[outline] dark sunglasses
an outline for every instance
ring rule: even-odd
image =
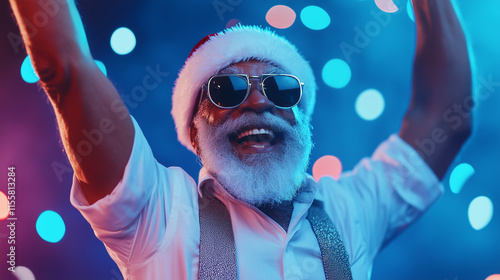
[[[285,74],[263,74],[260,76],[249,76],[245,74],[224,74],[212,76],[207,83],[203,85],[211,102],[216,106],[223,109],[228,109],[237,107],[243,103],[247,98],[250,92],[251,85],[250,78],[259,78],[261,91],[263,95],[277,107],[284,109],[291,108],[298,104],[301,98],[303,85],[296,76]]]

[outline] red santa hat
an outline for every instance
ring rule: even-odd
[[[190,139],[190,125],[192,121],[198,95],[203,84],[207,82],[210,77],[216,74],[222,69],[232,64],[253,59],[271,62],[282,68],[290,74],[297,76],[304,85],[302,99],[298,105],[307,117],[310,117],[314,109],[316,89],[315,77],[309,64],[289,41],[270,30],[254,26],[246,26],[238,25],[215,34],[208,35],[197,44],[187,59],[176,80],[172,98],[172,113],[179,141],[190,150],[194,151]]]

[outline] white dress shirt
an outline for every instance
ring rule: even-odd
[[[104,243],[109,254],[119,267],[125,279],[198,279],[200,231],[198,201],[199,186],[207,189],[225,204],[230,214],[235,237],[238,277],[243,280],[268,279],[325,279],[318,242],[306,216],[313,199],[320,199],[343,239],[350,261],[354,280],[369,279],[374,258],[383,245],[420,216],[443,193],[443,188],[432,171],[412,148],[397,136],[393,135],[379,146],[372,156],[363,160],[350,172],[344,173],[338,181],[326,176],[317,182],[308,174],[303,190],[294,200],[294,207],[288,231],[284,231],[279,225],[255,207],[232,197],[203,167],[200,172],[198,185],[185,171],[177,167],[164,167],[156,161],[148,144],[137,123],[134,119],[135,135],[133,148],[122,179],[111,194],[89,206],[75,177],[71,192],[71,202],[92,226],[97,237]]]

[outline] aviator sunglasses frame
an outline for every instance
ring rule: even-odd
[[[211,77],[210,78],[207,83],[203,84],[202,87],[203,91],[205,91],[211,102],[217,107],[223,109],[229,109],[236,108],[246,101],[250,93],[251,87],[250,79],[260,79],[259,85],[261,92],[269,101],[273,103],[275,107],[282,109],[288,109],[293,107],[297,105],[300,101],[302,97],[304,83],[300,82],[300,80],[295,75],[287,74],[263,74],[259,76],[254,76],[243,74],[218,74]],[[242,79],[246,81],[247,85],[247,90],[245,96],[239,104],[232,106],[223,106],[216,103],[212,98],[209,85],[213,79],[219,77],[237,77]],[[264,86],[266,80],[271,77],[275,77],[277,76],[282,76],[294,78],[297,82],[299,86],[299,97],[297,101],[293,105],[287,106],[280,106],[276,104],[269,98]],[[200,104],[202,99],[200,98]]]

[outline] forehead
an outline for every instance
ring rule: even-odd
[[[270,62],[254,60],[245,61],[232,64],[220,70],[218,74],[244,74],[251,75],[272,74],[283,74],[287,72],[284,69]]]

